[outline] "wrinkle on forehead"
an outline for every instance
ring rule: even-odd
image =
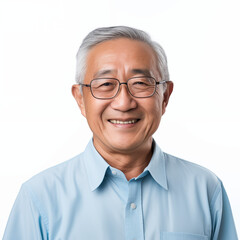
[[[117,73],[117,69],[102,69],[98,71],[94,74],[94,76],[92,77],[97,78],[106,77],[108,75],[116,75]],[[152,76],[152,74],[150,70],[148,69],[130,69],[130,73],[133,75],[146,76]]]
[[[136,75],[141,75],[157,77],[159,76],[159,73],[157,65],[157,60],[156,55],[152,48],[146,43],[139,41],[122,38],[120,39],[116,39],[103,42],[93,47],[89,52],[87,59],[87,70],[86,77],[92,78],[107,77],[105,76],[114,77],[123,74],[129,77]]]

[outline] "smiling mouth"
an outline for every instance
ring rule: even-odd
[[[139,121],[139,119],[135,119],[131,120],[124,121],[118,120],[107,120],[110,122],[114,124],[124,124],[122,125],[127,124],[133,124]]]

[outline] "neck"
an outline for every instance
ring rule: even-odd
[[[110,166],[120,170],[125,174],[127,180],[129,180],[136,177],[140,175],[150,162],[152,155],[152,139],[150,139],[151,141],[146,142],[146,144],[139,149],[139,148],[135,149],[131,151],[127,150],[126,152],[122,151],[118,151],[111,149],[107,149],[106,146],[100,146],[99,144],[95,144],[94,140],[94,145],[96,149],[105,160]]]

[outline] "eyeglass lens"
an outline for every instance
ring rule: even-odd
[[[138,78],[134,78],[130,79],[127,81],[128,89],[131,95],[135,97],[148,97],[154,94],[156,87],[156,83],[155,79],[148,77],[140,77]],[[91,83],[91,90],[94,97],[99,98],[103,98],[107,99],[108,98],[112,98],[118,93],[120,85],[120,82],[116,79],[93,79]]]

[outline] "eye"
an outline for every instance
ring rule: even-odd
[[[100,85],[98,86],[100,87],[102,87],[107,86],[105,87],[109,86],[111,86],[115,85],[111,82],[105,82]]]
[[[96,80],[92,81],[92,89],[95,91],[113,91],[116,87],[118,83],[115,79],[94,79]]]
[[[148,85],[146,81],[137,81],[132,84],[134,85],[143,85],[147,86]]]
[[[140,88],[144,88],[148,87],[152,85],[150,81],[146,78],[140,78],[138,79],[133,79],[130,84],[133,86],[131,87]]]

